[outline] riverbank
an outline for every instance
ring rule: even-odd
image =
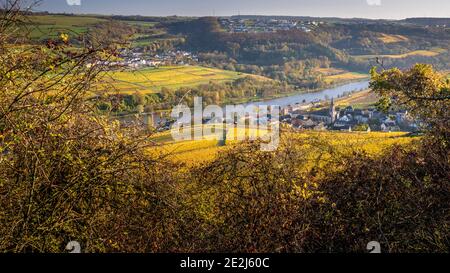
[[[338,88],[349,84],[362,82],[369,81],[370,77],[368,76],[365,78],[354,80],[340,81],[339,83],[331,85],[327,87],[318,88],[314,89],[301,90],[297,90],[293,92],[287,93],[278,94],[271,96],[263,98],[245,98],[239,99],[229,100],[222,104],[223,105],[234,104],[232,105],[239,104],[248,104],[264,102],[282,98],[295,96],[305,94],[310,94],[324,91],[330,89]]]
[[[249,102],[241,104],[236,104],[245,107],[252,105],[256,106],[263,105],[267,105],[280,106],[281,108],[285,108],[290,105],[294,106],[295,105],[304,110],[308,110],[313,105],[312,102],[326,101],[332,98],[336,99],[345,95],[348,94],[361,92],[368,89],[369,85],[369,81],[355,82],[332,88],[310,93],[298,94],[275,99],[255,102]],[[137,118],[142,119],[145,124],[165,124],[171,112],[169,109],[164,111],[157,111],[150,113],[132,114],[117,116],[113,116],[112,118],[121,120],[123,122],[131,122]]]
[[[286,107],[290,105],[300,105],[309,104],[313,102],[322,101],[334,98],[335,99],[346,94],[363,91],[369,89],[369,80],[354,82],[342,85],[332,88],[324,89],[319,91],[299,94],[272,99],[255,102],[251,102],[240,104],[245,106],[252,105],[258,106],[259,105],[276,105],[282,107]]]
[[[313,92],[303,93],[295,93],[291,95],[284,95],[276,98],[268,99],[269,98],[252,101],[245,101],[241,103],[237,102],[224,103],[220,106],[224,106],[229,104],[236,105],[241,105],[245,106],[252,105],[258,106],[259,105],[275,105],[279,106],[283,108],[292,105],[307,105],[315,102],[327,100],[333,98],[335,99],[346,94],[350,94],[356,92],[360,92],[368,89],[369,85],[368,79],[363,81],[353,82],[331,88],[319,90]],[[148,114],[167,116],[171,110],[159,110],[152,113],[134,113],[123,115],[118,115],[114,117],[121,119],[121,118],[132,117],[138,115],[150,115]]]

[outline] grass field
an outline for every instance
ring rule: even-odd
[[[358,73],[354,72],[350,72],[346,70],[335,68],[329,67],[331,68],[318,68],[314,69],[314,72],[321,74],[326,84],[334,84],[347,82],[351,81],[364,79],[369,77],[369,75],[367,74]]]
[[[191,87],[212,82],[229,82],[243,77],[250,76],[249,74],[240,73],[236,72],[197,66],[166,66],[168,67],[151,68],[135,71],[128,71],[112,72],[108,74],[107,81],[108,85],[114,86],[115,90],[121,93],[128,94],[139,92],[146,94],[160,92],[162,88],[166,87],[174,90],[183,87]]]
[[[371,59],[378,57],[382,58],[399,59],[415,56],[433,57],[439,55],[445,51],[444,49],[436,48],[435,49],[427,50],[418,50],[409,52],[404,54],[390,55],[358,55],[354,56],[355,58],[364,60]]]
[[[325,76],[330,76],[334,75],[341,74],[345,73],[346,71],[341,69],[329,67],[330,68],[315,68],[314,71],[321,74]]]
[[[326,76],[324,79],[324,81],[328,84],[343,82],[349,81],[360,80],[365,79],[369,77],[369,75],[360,73],[352,72],[347,72],[343,73],[334,75]]]
[[[157,22],[138,21],[133,21],[123,20],[119,20],[122,22],[126,23],[130,25],[139,26],[147,27],[151,28],[158,24]]]
[[[175,41],[179,40],[179,38],[173,37],[163,37],[163,35],[166,33],[160,33],[152,35],[139,35],[136,37],[134,37],[130,40],[132,40],[132,47],[140,47],[148,45],[154,43],[158,41]]]
[[[53,38],[62,32],[75,35],[87,32],[89,28],[99,23],[106,22],[109,20],[90,16],[79,15],[75,16],[67,15],[34,15],[29,17],[30,21],[28,25],[31,31],[31,39],[40,39]],[[158,23],[154,22],[131,21],[122,20],[120,21],[130,25],[152,28]]]
[[[29,27],[32,31],[31,32],[31,38],[36,39],[43,39],[56,36],[62,32],[71,34],[81,34],[89,30],[88,29],[96,24],[107,21],[104,19],[86,16],[53,15],[35,15],[30,17],[30,22]]]
[[[42,40],[50,38],[57,38],[60,33],[66,33],[73,37],[74,37],[87,32],[94,26],[100,23],[109,21],[108,18],[97,17],[86,15],[78,15],[74,16],[70,15],[34,15],[29,17],[29,21],[27,24],[27,30],[30,34],[30,38],[34,40]],[[149,34],[137,33],[132,37],[130,39],[132,47],[139,47],[148,45],[157,41],[166,41],[175,40],[178,38],[172,37],[164,37],[164,35],[168,33],[163,29],[155,27],[159,22],[134,21],[126,20],[115,20],[118,22],[124,23],[133,26],[153,30],[153,34]]]
[[[368,90],[360,92],[351,95],[351,96],[344,98],[343,98],[336,100],[336,105],[339,106],[343,107],[350,106],[350,105],[357,109],[362,108],[366,108],[374,105],[379,99],[377,95],[372,92]]]

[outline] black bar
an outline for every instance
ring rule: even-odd
[[[47,271],[64,272],[70,271],[77,272],[174,272],[250,272],[320,272],[325,270],[329,272],[336,272],[340,270],[360,272],[372,271],[377,272],[385,272],[391,268],[390,264],[395,264],[401,268],[401,272],[415,270],[426,264],[428,273],[434,267],[447,268],[450,255],[410,254],[287,254],[149,254],[63,254],[59,255],[53,254],[8,254],[0,256],[0,263],[3,268],[13,268],[13,272],[20,272],[28,266],[33,272]],[[9,272],[1,270],[0,272]]]

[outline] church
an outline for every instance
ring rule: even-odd
[[[332,125],[339,119],[340,113],[336,108],[334,98],[331,100],[331,104],[329,109],[325,109],[313,112],[308,116],[314,121],[326,123],[324,124],[328,125]]]

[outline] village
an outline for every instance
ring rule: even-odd
[[[294,29],[301,30],[305,32],[310,32],[325,22],[313,21],[303,21],[292,19],[257,18],[253,19],[242,18],[239,16],[234,17],[226,18],[220,18],[219,20],[223,28],[227,31],[231,33],[268,33],[272,32],[294,30]]]
[[[140,69],[150,67],[155,67],[177,65],[190,65],[198,63],[198,57],[194,54],[190,52],[179,50],[168,51],[163,53],[149,53],[145,52],[142,48],[137,47],[132,49],[124,49],[119,55],[121,60],[115,61],[99,61],[95,63],[98,65],[103,65],[108,66],[112,68],[119,68]]]
[[[282,114],[280,118],[281,123],[286,127],[292,128],[296,130],[318,130],[347,131],[364,131],[369,132],[373,131],[392,132],[406,131],[407,132],[417,132],[419,128],[418,122],[411,118],[406,110],[391,111],[388,113],[384,113],[373,107],[365,109],[357,109],[352,106],[342,107],[337,107],[334,100],[332,98],[328,108],[324,107],[322,108],[315,106],[302,105],[298,104],[291,106],[282,109]],[[322,106],[328,104],[326,101]]]
[[[279,123],[281,128],[299,131],[307,130],[322,131],[363,132],[408,132],[415,133],[419,132],[421,124],[412,118],[406,110],[391,111],[387,113],[382,112],[373,107],[365,109],[358,109],[352,106],[340,107],[336,106],[334,99],[330,101],[320,101],[307,104],[296,104],[281,108],[279,121],[275,121],[269,116],[257,119],[257,123],[266,125],[274,123]],[[170,118],[162,113],[148,113],[140,115],[142,125],[154,128],[161,132],[170,130],[175,121]],[[209,118],[203,120],[203,124],[208,124],[227,123],[231,121],[221,118]],[[241,119],[250,119],[247,117],[241,117]],[[133,121],[129,118],[128,123]],[[136,115],[130,115],[131,118]],[[249,123],[245,120],[245,124]],[[254,120],[251,124],[255,124]],[[328,105],[328,107],[323,106]]]

